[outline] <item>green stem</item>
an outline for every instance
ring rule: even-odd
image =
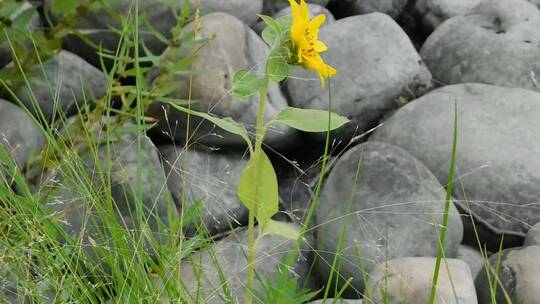
[[[253,304],[252,292],[255,269],[254,261],[255,263],[255,228],[254,230],[255,222],[255,215],[257,211],[258,202],[254,202],[254,206],[255,210],[250,210],[249,213],[248,228],[249,246],[247,276],[247,288],[245,296],[245,304]],[[268,83],[268,79],[266,79],[266,85],[260,91],[260,95],[256,128],[256,134],[255,147],[253,155],[254,163],[258,165],[262,150],[262,145],[265,131],[264,124],[264,116],[267,99]],[[256,174],[260,174],[258,170]]]
[[[454,122],[452,150],[452,154],[447,188],[443,218],[442,226],[439,238],[438,245],[438,253],[436,258],[436,262],[433,276],[430,296],[428,304],[432,304],[435,303],[436,293],[441,261],[443,257],[444,252],[444,243],[445,243],[449,214],[449,210],[451,202],[454,183],[455,173],[455,166],[457,150],[458,130],[458,121],[457,104],[456,102],[454,112]]]
[[[319,178],[315,190],[315,192],[311,199],[310,207],[307,214],[304,218],[300,233],[295,246],[291,253],[286,257],[283,264],[288,268],[291,268],[298,257],[300,249],[304,240],[305,235],[308,231],[311,220],[317,207],[324,178],[327,170],[328,160],[330,156],[331,125],[332,107],[332,99],[331,82],[328,78],[328,122],[321,168]]]

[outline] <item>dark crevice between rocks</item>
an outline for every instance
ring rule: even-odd
[[[464,235],[462,244],[477,248],[479,246],[478,242],[479,240],[482,247],[486,247],[488,251],[495,252],[499,251],[501,239],[503,242],[502,247],[503,249],[522,246],[525,235],[509,231],[504,231],[495,227],[470,210],[463,202],[454,201],[457,208],[460,212],[464,228]],[[478,239],[476,238],[475,227],[478,234]]]

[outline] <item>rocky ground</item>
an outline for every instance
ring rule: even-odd
[[[332,110],[351,119],[349,123],[331,134],[333,156],[308,238],[292,272],[314,289],[321,289],[339,264],[333,289],[345,287],[343,303],[362,303],[361,296],[371,296],[364,303],[383,303],[380,291],[383,282],[390,303],[426,303],[429,296],[449,176],[455,117],[457,121],[456,171],[445,246],[445,263],[441,270],[436,303],[492,303],[490,282],[497,267],[502,291],[497,294],[496,303],[538,303],[540,296],[540,101],[540,1],[528,0],[311,0],[309,6],[313,14],[326,13],[328,22],[322,27],[318,38],[329,46],[324,60],[339,71],[331,80]],[[242,299],[246,263],[242,251],[247,243],[247,211],[236,197],[236,185],[247,160],[242,142],[207,121],[194,119],[189,122],[197,127],[189,139],[196,143],[194,150],[185,151],[187,116],[182,112],[173,110],[156,100],[145,113],[156,123],[147,134],[139,134],[131,121],[121,122],[128,131],[110,146],[93,152],[102,160],[111,153],[117,161],[110,167],[114,185],[144,192],[143,204],[165,223],[172,207],[178,215],[185,195],[189,205],[197,205],[201,215],[187,225],[185,235],[194,236],[202,225],[221,239],[213,246],[234,299]],[[260,36],[263,26],[256,14],[282,16],[291,13],[286,0],[201,0],[200,37],[213,38],[201,50],[193,69],[198,72],[192,77],[176,76],[179,86],[169,92],[170,96],[197,100],[194,109],[243,122],[254,133],[258,105],[254,100],[242,101],[229,94],[233,73],[242,67],[262,73],[269,49]],[[95,100],[107,94],[108,77],[96,52],[75,35],[65,35],[62,52],[42,64],[28,69],[28,80],[13,84],[13,95],[2,91],[0,106],[0,143],[9,148],[18,164],[24,168],[44,150],[47,140],[29,115],[42,115],[45,122],[75,115],[82,106],[92,106]],[[297,226],[303,223],[318,176],[325,134],[306,134],[287,128],[271,129],[265,144],[278,172],[281,211],[278,218]],[[324,88],[312,73],[297,68],[288,80],[269,88],[268,119],[287,106],[328,110],[328,87]],[[45,201],[55,201],[52,210],[64,214],[69,233],[80,234],[85,215],[94,212],[58,172],[47,172],[37,185],[53,189]],[[208,303],[221,303],[220,292],[214,292],[222,279],[212,267],[213,257],[203,249],[182,262],[185,269],[198,262],[206,266],[202,273],[186,273],[184,278],[187,290],[200,283]],[[116,33],[90,30],[109,28],[118,22],[99,11],[87,11],[76,24],[83,30],[89,30],[87,40],[113,50],[120,41]],[[266,275],[275,275],[280,260],[293,245],[272,235],[259,244],[257,270]],[[155,0],[144,0],[139,10],[151,25],[166,36],[175,25],[174,15]],[[9,275],[11,266],[0,259],[0,289],[9,301],[18,302],[17,283]],[[163,58],[180,60],[184,55],[153,36],[141,35],[146,47]],[[40,9],[30,26],[37,29],[59,19],[51,8],[56,0],[32,1]],[[113,193],[119,215],[129,224],[133,198],[120,189]],[[0,43],[0,67],[14,65],[8,43]],[[114,1],[113,10],[122,15],[131,1]],[[146,75],[149,83],[159,81],[162,71],[156,68]],[[91,172],[98,169],[89,156],[81,154]],[[142,183],[134,178],[138,166],[143,166]],[[150,221],[151,231],[159,224]],[[237,227],[238,234],[227,234]],[[15,104],[27,106],[26,112]],[[192,89],[186,90],[188,80]]]

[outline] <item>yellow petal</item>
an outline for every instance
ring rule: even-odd
[[[293,20],[300,16],[300,9],[298,3],[297,4],[296,0],[289,0],[289,2],[291,9]]]
[[[329,78],[334,76],[337,72],[337,70],[331,66],[330,66],[326,64],[325,65],[325,77]]]
[[[324,52],[328,49],[326,45],[322,42],[317,40],[315,43],[315,51],[318,52]]]
[[[321,25],[325,22],[326,18],[326,15],[322,14],[317,16],[311,20],[309,26],[311,31],[315,32],[313,33],[318,33],[318,31]]]
[[[319,76],[321,80],[321,86],[324,87],[324,78],[329,78],[335,75],[337,71],[336,70],[336,69],[324,63],[324,62],[321,56],[317,54],[316,56],[308,57],[304,57],[304,66],[305,66],[309,69],[314,70]]]
[[[309,21],[309,9],[305,1],[304,0],[300,0],[300,6],[302,17]]]

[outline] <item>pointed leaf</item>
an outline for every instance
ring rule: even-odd
[[[264,21],[267,26],[265,28],[262,33],[262,37],[265,42],[270,46],[272,47],[280,36],[281,36],[281,28],[278,22],[272,18],[268,16],[262,15],[258,16]]]
[[[228,132],[241,136],[244,140],[250,149],[251,151],[251,142],[247,131],[245,127],[241,124],[235,121],[231,117],[220,118],[207,113],[200,112],[185,108],[175,103],[169,102],[168,104],[177,109],[186,113],[200,117],[208,120],[215,124],[215,125]]]
[[[283,109],[271,123],[279,123],[284,124],[301,131],[310,132],[324,132],[328,130],[328,121],[329,115],[328,111],[321,110],[305,109],[290,107]],[[330,118],[330,130],[334,130],[346,124],[349,120],[345,117],[332,112]]]
[[[23,31],[29,28],[31,22],[33,17],[37,13],[35,8],[33,7],[27,9],[22,12],[14,19],[12,24],[12,28],[17,29]]]
[[[279,199],[278,196],[278,186],[276,174],[270,161],[264,151],[260,151],[259,157],[256,155],[250,159],[240,178],[237,191],[240,200],[256,217],[261,227],[265,227],[271,218],[278,210]]]
[[[264,228],[263,235],[271,234],[274,235],[278,235],[288,240],[297,240],[300,235],[299,228],[291,224],[277,221],[275,221],[270,219]]]

